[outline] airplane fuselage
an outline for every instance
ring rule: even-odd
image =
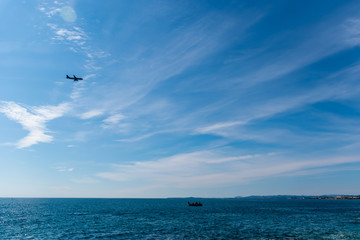
[[[74,77],[69,77],[67,74],[66,77],[67,79],[71,79],[75,81],[83,80],[83,78],[79,78],[74,75],[72,76]]]

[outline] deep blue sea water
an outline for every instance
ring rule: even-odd
[[[360,201],[356,200],[284,200],[274,199],[268,200],[230,199],[200,199],[204,207],[189,207],[187,203],[188,199],[18,199],[5,198],[0,200],[0,239],[135,239],[360,239]]]

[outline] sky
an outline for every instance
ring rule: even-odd
[[[0,197],[88,197],[113,198],[218,197],[289,194],[302,195],[341,194],[360,194],[360,3],[356,1],[204,1],[172,1],[158,0],[114,1],[78,0],[62,1],[24,0],[20,1],[2,0],[0,4],[0,56]],[[77,82],[65,78],[66,74],[85,78]]]

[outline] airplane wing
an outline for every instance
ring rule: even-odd
[[[74,77],[69,77],[67,74],[66,77],[68,79],[73,79],[74,81],[83,80],[83,78],[79,78],[74,75],[72,76]]]
[[[83,80],[83,78],[75,77],[77,76],[73,75],[74,79],[77,80]]]

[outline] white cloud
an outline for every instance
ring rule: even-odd
[[[103,111],[99,110],[92,110],[87,112],[86,112],[80,115],[80,118],[83,119],[89,119],[94,117],[101,116],[103,113]]]
[[[58,25],[52,24],[47,24],[54,32],[56,36],[55,35],[54,40],[65,40],[76,43],[78,45],[83,45],[85,40],[86,40],[89,38],[81,28],[75,27],[68,29],[59,27]]]
[[[53,7],[49,8],[41,7],[38,9],[42,12],[46,14],[46,16],[50,18],[56,14],[60,12],[60,10],[62,9]]]
[[[97,77],[96,76],[96,74],[89,74],[84,76],[84,80],[88,80],[89,79]]]
[[[346,43],[350,44],[352,46],[356,46],[360,44],[360,18],[350,18],[344,23],[345,33],[346,38],[345,39]]]
[[[86,85],[86,83],[82,81],[75,83],[73,89],[71,93],[70,98],[75,101],[76,99],[78,106],[79,104],[79,99],[80,99],[82,95],[82,91],[83,92],[87,90]]]
[[[96,174],[99,177],[116,181],[127,181],[140,182],[144,181],[148,184],[154,184],[163,187],[183,188],[214,187],[224,185],[228,185],[239,184],[265,178],[276,176],[285,176],[303,174],[316,174],[321,168],[350,163],[360,162],[360,158],[356,156],[338,157],[324,157],[317,159],[293,159],[291,160],[286,157],[272,154],[262,154],[238,156],[222,156],[221,154],[211,151],[201,151],[185,154],[181,154],[166,158],[144,162],[138,162],[120,165],[116,164],[111,167],[116,170],[108,172],[103,172]]]
[[[197,132],[204,134],[216,132],[223,129],[229,128],[240,125],[246,124],[246,122],[240,121],[234,121],[230,122],[222,122],[211,125],[204,127],[199,128],[194,131]]]
[[[74,171],[74,168],[59,167],[56,167],[57,171],[62,172],[70,172]]]
[[[98,66],[97,65],[95,60],[91,59],[87,60],[86,59],[86,64],[83,66],[89,71],[97,71],[102,69],[102,67]]]
[[[40,142],[50,142],[54,139],[52,136],[45,134],[49,131],[46,128],[46,122],[62,116],[68,111],[69,111],[70,107],[68,103],[63,103],[56,106],[52,106],[30,107],[28,109],[17,104],[13,102],[0,101],[0,112],[5,114],[10,120],[13,120],[21,124],[24,129],[29,131],[28,135],[16,143],[17,148],[24,148],[36,144]]]
[[[108,128],[115,125],[119,123],[119,121],[120,121],[125,118],[125,116],[121,114],[114,114],[103,120],[104,124],[103,125],[102,124],[103,128]]]
[[[120,139],[116,141],[123,142],[135,142],[143,140],[158,134],[165,133],[169,131],[159,131],[157,132],[153,132],[146,134],[134,137],[124,139]]]
[[[161,180],[165,178],[173,182],[172,176],[177,179],[181,177],[187,178],[210,173],[220,164],[229,164],[257,157],[255,155],[233,156],[222,156],[217,153],[210,151],[198,151],[200,152],[195,152],[176,155],[166,158],[159,159],[154,161],[146,161],[131,163],[127,165],[113,165],[119,171],[98,173],[97,176],[113,180],[124,181],[133,180],[137,178],[145,178]]]

